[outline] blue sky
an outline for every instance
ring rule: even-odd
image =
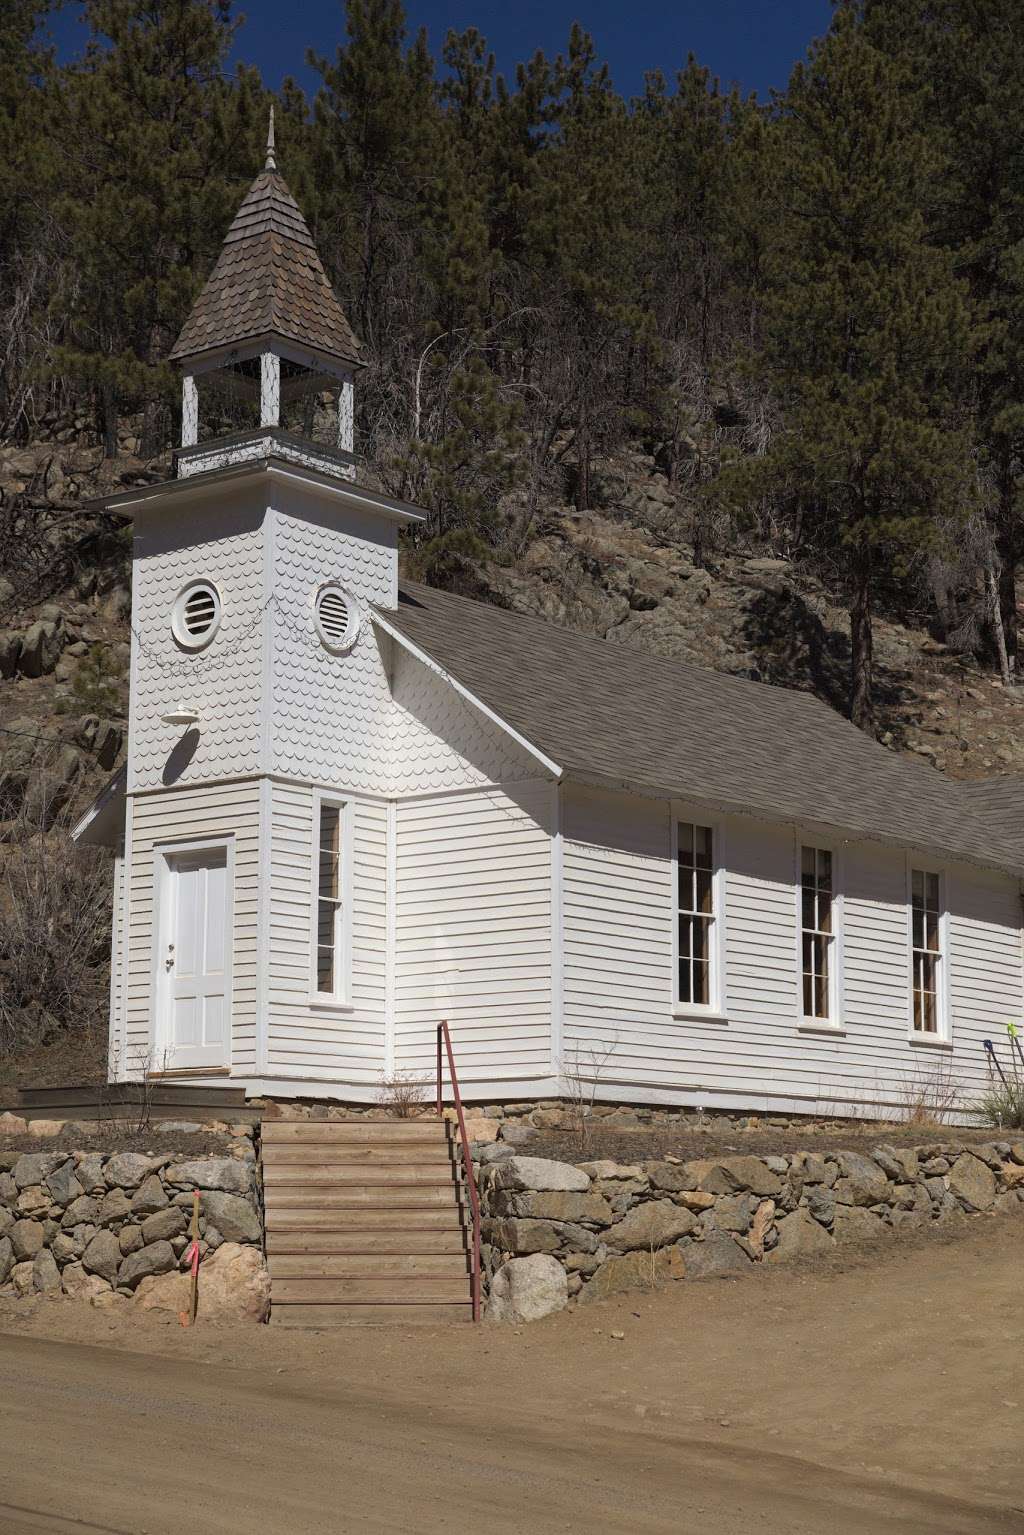
[[[539,48],[552,55],[562,48],[573,20],[578,20],[594,36],[600,56],[609,62],[617,88],[628,96],[640,91],[645,71],[659,67],[670,77],[691,51],[728,85],[734,82],[765,97],[770,87],[784,87],[794,60],[802,56],[811,39],[826,30],[832,8],[828,0],[406,0],[411,30],[426,25],[432,47],[437,51],[447,30],[475,26],[488,38],[502,69],[508,71]],[[309,89],[316,82],[304,62],[307,45],[330,56],[344,35],[343,0],[301,0],[288,6],[279,0],[244,0],[236,7],[247,17],[238,40],[237,56],[258,65],[267,83],[276,87],[289,72]],[[79,6],[71,2],[58,15],[51,27],[62,56],[79,50],[84,35]]]

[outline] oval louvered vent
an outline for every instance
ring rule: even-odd
[[[188,649],[198,649],[210,641],[219,627],[221,616],[221,599],[216,587],[206,582],[192,582],[180,593],[176,602],[172,619],[172,629],[177,642]]]
[[[349,649],[355,640],[358,629],[358,609],[350,595],[337,585],[329,585],[320,589],[315,600],[315,616],[317,631],[322,642],[330,651],[339,652]]]

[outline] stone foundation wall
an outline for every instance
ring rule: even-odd
[[[491,1320],[529,1320],[575,1301],[581,1305],[633,1287],[654,1287],[666,1281],[746,1273],[761,1263],[782,1263],[990,1211],[1016,1212],[1024,1208],[1024,1143],[964,1144],[946,1140],[911,1149],[880,1146],[870,1151],[800,1152],[783,1156],[741,1155],[685,1162],[672,1158],[626,1165],[603,1161],[571,1164],[531,1157],[499,1142],[475,1148],[483,1218],[483,1252]]]
[[[201,1313],[264,1320],[269,1306],[269,1281],[263,1256],[263,1230],[256,1154],[250,1129],[240,1129],[221,1155],[147,1155],[131,1151],[0,1151],[0,1294],[86,1297],[101,1305],[132,1301],[142,1306],[178,1311],[188,1306],[187,1256],[194,1190],[200,1192]]]

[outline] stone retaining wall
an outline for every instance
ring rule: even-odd
[[[912,1149],[879,1146],[871,1151],[800,1152],[783,1156],[739,1156],[685,1162],[672,1158],[626,1165],[610,1162],[564,1163],[521,1155],[499,1142],[475,1148],[483,1217],[483,1256],[489,1291],[488,1317],[493,1320],[529,1320],[575,1301],[581,1305],[633,1287],[653,1287],[665,1281],[746,1273],[762,1262],[781,1263],[981,1213],[1020,1211],[1024,1200],[1024,1144],[999,1141],[981,1145],[942,1141]]]
[[[0,1151],[0,1294],[84,1297],[114,1306],[131,1301],[143,1307],[178,1312],[188,1306],[187,1258],[194,1189],[200,1192],[201,1313],[206,1316],[265,1319],[269,1308],[269,1280],[265,1268],[257,1160],[251,1131],[240,1128],[221,1155],[146,1155],[130,1151]]]

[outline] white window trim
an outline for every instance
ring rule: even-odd
[[[797,828],[794,843],[794,899],[796,918],[795,954],[797,986],[797,1027],[800,1032],[844,1037],[847,1032],[844,1007],[845,989],[844,979],[845,879],[845,866],[841,847],[829,839]],[[821,1019],[803,1013],[803,985],[802,850],[805,846],[830,852],[832,856],[833,900],[833,926],[832,961],[829,977],[829,1018]]]
[[[669,850],[671,917],[671,1015],[676,1019],[727,1024],[726,949],[726,901],[724,835],[721,820],[687,804],[673,803],[669,820]],[[678,977],[679,962],[677,850],[679,823],[699,824],[710,828],[712,835],[712,893],[713,907],[711,945],[710,1003],[706,1005],[684,1002],[679,998]]]
[[[952,1024],[950,1005],[950,930],[947,870],[941,863],[908,853],[906,861],[906,939],[907,971],[907,1030],[909,1043],[917,1047],[947,1050],[953,1047]],[[915,870],[937,874],[939,878],[939,949],[937,1014],[938,1030],[933,1035],[914,1028],[913,969],[913,931],[912,876]]]
[[[338,1012],[353,1010],[352,995],[352,921],[354,825],[352,801],[344,796],[315,789],[313,796],[313,813],[311,833],[310,912],[310,1007]],[[317,927],[319,892],[318,864],[321,811],[323,806],[336,808],[341,812],[339,833],[341,866],[341,894],[340,931],[335,933],[335,990],[331,995],[317,991]]]

